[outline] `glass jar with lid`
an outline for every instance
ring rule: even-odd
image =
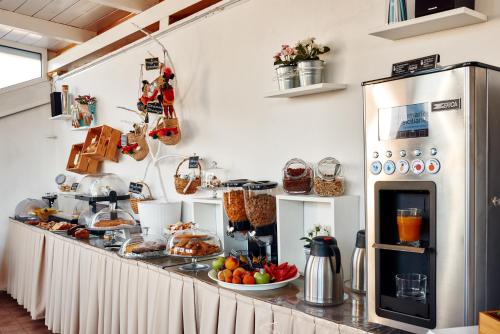
[[[245,204],[245,208],[247,216],[252,226],[256,229],[273,224],[276,219],[276,193],[277,183],[270,181],[257,181],[248,183],[244,185],[243,184]]]
[[[326,197],[340,196],[344,194],[344,178],[342,175],[342,166],[338,160],[332,157],[326,157],[319,162],[317,166],[316,175],[314,179],[314,188],[316,193],[320,196],[328,196]]]
[[[196,263],[198,259],[209,258],[221,254],[223,251],[222,244],[219,237],[214,233],[204,229],[192,228],[194,229],[183,230],[171,235],[168,240],[167,247],[168,254],[175,257],[192,258],[192,263],[181,267],[182,270],[195,271],[193,270],[207,269],[208,265]]]
[[[219,167],[216,161],[212,161],[209,167],[202,172],[202,180],[201,189],[208,190],[212,192],[212,197],[215,198],[217,197],[217,192],[222,186],[223,182],[227,180],[227,169]]]
[[[110,194],[110,201],[109,206],[101,210],[94,215],[88,227],[89,230],[101,231],[112,230],[127,229],[132,227],[136,225],[136,221],[131,213],[125,210],[119,209],[116,207],[117,203],[116,194],[113,190]]]
[[[167,242],[165,238],[159,235],[152,234],[148,234],[147,228],[144,233],[140,234],[133,235],[123,243],[118,253],[121,257],[133,259],[147,259],[163,257],[168,255],[166,250],[167,246]]]
[[[314,173],[312,168],[304,161],[301,159],[295,158],[288,161],[285,165],[283,169],[283,188],[285,192],[292,194],[309,194],[313,187],[313,181]]]

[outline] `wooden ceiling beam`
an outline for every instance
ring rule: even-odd
[[[72,43],[81,44],[96,36],[96,32],[78,28],[29,16],[16,13],[0,9],[0,24],[11,27],[11,28],[20,29],[44,36],[66,41]]]

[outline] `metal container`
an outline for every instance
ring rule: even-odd
[[[299,86],[299,83],[297,71],[297,66],[293,65],[284,65],[276,68],[277,79],[279,87],[279,90],[285,90],[295,88]]]
[[[323,77],[324,61],[320,60],[307,60],[298,62],[298,72],[299,76],[300,86],[306,86],[321,83],[323,82]]]
[[[366,259],[366,243],[365,230],[361,230],[357,232],[356,240],[356,244],[355,249],[352,256],[351,265],[351,288],[356,292],[362,293],[366,293],[367,281],[366,273],[367,275],[365,257]]]
[[[311,253],[306,264],[304,276],[304,301],[309,304],[315,305],[328,306],[343,304],[343,297],[344,293],[343,286],[343,277],[340,252],[335,238],[328,236],[318,236],[313,239],[311,246]]]

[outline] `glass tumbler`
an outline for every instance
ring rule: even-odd
[[[397,223],[400,243],[419,247],[419,242],[421,233],[422,219],[422,213],[420,209],[414,208],[408,209],[397,209]]]
[[[426,297],[427,277],[426,275],[415,273],[409,273],[407,274],[397,274],[395,277],[396,281],[397,295],[396,293],[397,298],[406,298],[425,302]]]

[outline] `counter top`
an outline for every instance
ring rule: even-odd
[[[238,294],[305,313],[314,317],[321,318],[342,325],[371,333],[384,334],[405,334],[409,332],[367,321],[366,296],[350,292],[347,288],[345,291],[345,300],[342,305],[330,307],[323,307],[307,305],[303,300],[303,279],[302,277],[282,288],[265,291],[232,291]],[[165,270],[181,275],[191,277],[220,288],[225,289],[209,278],[206,270],[190,272],[181,270],[180,265],[190,262],[188,259],[169,257],[146,260],[135,260],[137,261],[160,267]],[[63,236],[94,247],[107,250],[113,253],[112,249],[105,248],[101,238],[92,236],[89,240],[78,240],[66,234],[59,234],[59,236]],[[207,260],[202,262],[208,263],[212,262]],[[33,225],[33,228],[41,229]]]

